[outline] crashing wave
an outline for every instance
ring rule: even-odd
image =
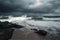
[[[2,19],[4,20],[0,19],[0,21],[8,21],[12,23],[16,23],[16,24],[24,26],[24,28],[29,29],[27,30],[35,29],[40,30],[44,30],[50,33],[57,33],[57,28],[59,28],[60,26],[60,22],[56,21],[58,22],[54,21],[38,21],[32,20],[32,17],[28,17],[25,15],[18,17],[9,16],[8,19]]]

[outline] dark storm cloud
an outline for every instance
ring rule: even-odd
[[[60,0],[53,0],[49,3],[53,4],[50,6],[52,6],[50,11],[54,13],[60,13],[59,11],[60,9]]]
[[[53,8],[51,9],[55,12],[53,13],[60,13],[60,0],[53,0],[51,3],[53,4]]]
[[[0,0],[0,12],[10,12],[17,11],[18,8],[22,9],[21,5],[17,3],[15,5],[15,1],[13,0]]]
[[[32,8],[28,7],[31,5],[34,5],[34,0],[0,0],[0,12],[24,12],[31,13],[29,12],[35,13],[46,12],[47,13],[54,12],[58,12],[60,8],[60,0],[46,0],[44,1],[42,0],[42,5],[38,5],[40,6],[34,8],[34,6],[30,7]],[[57,9],[57,10],[56,11],[56,9]]]

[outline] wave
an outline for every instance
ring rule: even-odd
[[[24,28],[29,29],[27,30],[35,29],[40,30],[44,30],[51,34],[53,33],[56,34],[59,32],[60,32],[59,28],[60,28],[60,22],[58,21],[45,21],[39,20],[41,21],[32,20],[32,17],[28,17],[25,15],[17,17],[9,16],[8,15],[8,19],[0,19],[0,21],[8,21],[12,23],[13,23],[24,26]],[[58,29],[59,31],[57,31]]]

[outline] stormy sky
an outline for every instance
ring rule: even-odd
[[[0,0],[0,12],[21,12],[34,13],[52,13],[50,12],[55,13],[60,13],[60,0]]]

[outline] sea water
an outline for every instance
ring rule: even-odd
[[[1,15],[0,17],[2,17],[3,19],[0,19],[0,21],[7,21],[18,24],[19,25],[21,25],[25,27],[21,29],[21,30],[25,31],[26,29],[26,31],[29,30],[31,30],[29,32],[32,31],[31,29],[44,30],[48,32],[48,34],[55,35],[53,36],[58,38],[56,39],[59,40],[60,34],[60,21],[57,20],[57,21],[52,20],[54,21],[46,21],[45,19],[45,21],[41,19],[41,18],[43,14],[35,14],[35,15],[31,13],[29,14],[21,14],[17,13],[20,15],[14,14],[14,13],[10,15],[9,12],[7,16],[5,13],[5,15]],[[9,17],[6,19],[3,18],[3,16],[5,17]],[[40,19],[38,19],[39,16]],[[23,15],[24,15],[24,16],[23,17]],[[30,19],[29,20],[29,18],[30,18]],[[36,19],[35,20],[35,18],[36,18]],[[27,33],[28,33],[28,32],[27,32]]]

